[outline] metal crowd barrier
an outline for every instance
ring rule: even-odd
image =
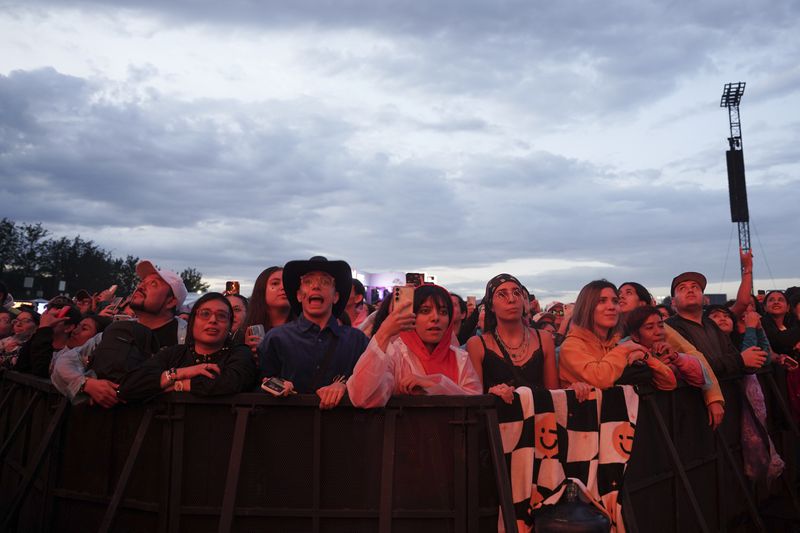
[[[344,404],[331,411],[319,411],[316,397],[273,398],[257,392],[210,400],[182,393],[165,395],[154,402],[105,410],[83,404],[72,407],[47,381],[9,371],[0,380],[0,531],[147,531],[412,532],[441,531],[465,532],[496,531],[499,513],[507,519],[507,531],[515,531],[508,474],[501,446],[493,397],[394,397],[385,409],[363,410]],[[760,376],[767,401],[770,433],[787,465],[783,479],[772,490],[751,484],[743,477],[739,435],[742,404],[737,381],[725,382],[726,415],[721,429],[711,432],[700,392],[686,387],[670,393],[642,393],[634,447],[621,494],[628,532],[776,531],[774,524],[797,525],[800,514],[795,488],[798,433],[772,372]]]
[[[796,493],[798,444],[800,433],[792,418],[785,396],[785,373],[779,369],[765,369],[758,372],[767,408],[767,430],[786,465],[783,476],[770,487],[751,482],[744,476],[741,443],[741,411],[747,408],[739,379],[722,380],[720,384],[725,398],[725,414],[722,425],[714,432],[709,428],[707,411],[700,390],[683,386],[673,392],[642,393],[634,445],[623,487],[623,513],[630,533],[757,531],[795,531],[800,522],[800,504]]]
[[[364,410],[342,405],[331,411],[319,411],[317,397],[274,398],[258,392],[217,399],[198,398],[186,393],[169,394],[150,404],[124,406],[106,410],[86,405],[70,406],[46,381],[8,371],[0,385],[0,440],[3,444],[0,466],[0,531],[209,531],[348,532],[493,531],[498,525],[498,492],[506,497],[505,513],[512,518],[509,484],[492,397],[409,397],[393,399],[385,409]]]

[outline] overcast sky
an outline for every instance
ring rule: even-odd
[[[564,2],[442,0],[438,1],[161,1],[0,2],[0,213],[17,221],[41,222],[58,235],[82,235],[121,256],[132,254],[176,270],[193,265],[219,290],[227,279],[240,279],[246,289],[264,267],[318,254],[345,259],[359,271],[427,271],[456,292],[479,295],[489,277],[504,270],[518,276],[545,301],[560,298],[601,276],[617,283],[636,279],[661,296],[676,273],[698,269],[710,277],[709,292],[732,291],[738,277],[737,236],[729,213],[725,161],[729,118],[718,102],[725,82],[747,81],[741,112],[757,284],[761,289],[800,283],[798,213],[800,154],[800,4],[796,0],[673,2],[626,1]]]

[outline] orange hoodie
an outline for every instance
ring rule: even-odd
[[[614,335],[610,340],[601,340],[591,331],[573,324],[560,349],[559,364],[559,375],[562,387],[567,387],[573,382],[582,381],[601,389],[611,388],[621,375],[628,363],[628,356],[634,349],[625,345],[618,345],[619,335]],[[655,357],[649,357],[646,361],[653,372],[653,385],[662,390],[671,390],[677,387],[677,382],[671,370]]]

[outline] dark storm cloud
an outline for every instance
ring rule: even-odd
[[[670,95],[685,78],[701,72],[715,71],[720,60],[739,51],[733,35],[785,45],[779,30],[792,27],[800,14],[799,5],[793,1],[733,3],[721,0],[699,4],[685,3],[575,2],[546,5],[525,1],[489,2],[480,1],[412,2],[320,2],[313,0],[290,2],[132,1],[115,2],[89,1],[68,3],[81,9],[113,13],[122,7],[159,18],[166,28],[200,25],[224,32],[249,28],[256,37],[269,30],[306,30],[310,36],[304,58],[329,76],[352,71],[394,91],[420,91],[430,95],[493,98],[512,106],[521,106],[544,122],[539,127],[549,128],[591,117],[609,117],[619,113],[629,113]],[[339,30],[366,32],[392,41],[390,45],[343,51],[327,43],[330,34]],[[65,3],[39,2],[63,8]],[[777,83],[775,91],[791,82]]]
[[[159,257],[172,264],[198,266],[206,275],[256,275],[265,266],[318,253],[344,258],[363,270],[394,270],[430,265],[469,266],[533,257],[607,262],[613,269],[579,268],[544,274],[525,283],[555,291],[577,289],[589,279],[604,276],[616,282],[633,279],[652,287],[670,283],[664,266],[721,274],[731,242],[723,147],[714,152],[702,145],[659,168],[627,170],[543,150],[532,140],[505,139],[496,112],[511,116],[521,132],[565,131],[601,120],[619,124],[650,105],[674,94],[684,81],[698,75],[713,75],[739,52],[751,72],[775,72],[764,90],[747,95],[755,104],[792,94],[797,86],[796,42],[785,39],[798,19],[800,5],[791,1],[737,3],[559,3],[449,1],[443,2],[163,2],[139,1],[32,2],[10,9],[18,13],[69,6],[109,16],[109,24],[124,30],[126,17],[144,13],[162,24],[152,32],[191,26],[211,35],[251,33],[255,41],[277,29],[311,37],[297,56],[304,69],[322,77],[359,80],[388,95],[399,95],[374,113],[349,114],[328,100],[302,97],[245,103],[232,99],[188,99],[142,86],[162,75],[154,64],[130,65],[124,82],[68,76],[51,68],[12,72],[0,77],[0,184],[6,217],[42,222],[68,234],[94,235],[117,253]],[[751,215],[764,243],[754,239],[758,262],[768,260],[775,276],[795,276],[794,226],[785,216],[795,208],[797,148],[747,141]],[[359,149],[358,137],[387,126],[388,133],[412,136],[419,132],[443,145],[457,136],[471,136],[459,156],[437,160],[390,148]],[[492,135],[525,155],[481,155],[482,142]],[[692,115],[703,109],[691,104],[675,116]],[[740,48],[733,36],[757,45]],[[239,66],[232,64],[225,76],[236,77]],[[728,278],[734,270],[735,253],[728,261]],[[748,135],[759,131],[747,121]],[[365,34],[369,46],[357,45]],[[760,243],[771,255],[757,252]]]
[[[678,264],[708,272],[720,270],[720,254],[707,254],[708,249],[726,250],[730,236],[725,190],[655,185],[661,172],[647,169],[628,175],[584,161],[541,151],[522,157],[468,156],[459,163],[436,164],[408,159],[397,163],[385,154],[353,154],[347,147],[355,128],[308,101],[244,104],[227,101],[177,101],[154,92],[150,98],[117,102],[102,98],[103,85],[45,69],[0,76],[0,176],[9,218],[39,221],[88,236],[121,233],[126,237],[101,242],[118,253],[167,258],[171,263],[198,265],[206,275],[224,275],[236,268],[254,276],[265,266],[318,253],[347,258],[354,266],[370,270],[408,269],[422,265],[480,265],[520,257],[542,257],[606,262],[617,267],[610,271],[579,269],[544,275],[536,283],[558,290],[576,288],[589,277],[633,277],[649,285],[664,285],[664,264]],[[769,227],[764,246],[779,249],[775,276],[790,275],[791,253],[778,244],[791,230],[769,214],[791,212],[794,203],[777,187],[762,186],[751,191],[751,214]]]

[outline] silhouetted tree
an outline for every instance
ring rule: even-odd
[[[183,270],[180,275],[184,282],[188,291],[193,292],[201,291],[202,292],[206,291],[210,286],[209,284],[202,281],[202,273],[193,268],[190,267]]]
[[[118,286],[117,294],[124,295],[132,293],[139,281],[135,271],[136,265],[139,261],[138,257],[129,255],[124,259],[116,258],[113,263],[116,276],[116,283]]]

